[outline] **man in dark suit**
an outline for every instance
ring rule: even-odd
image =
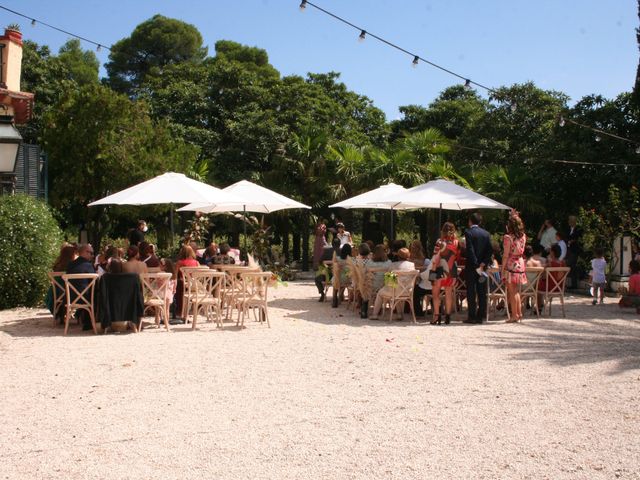
[[[486,316],[487,310],[487,286],[486,282],[478,283],[480,276],[477,272],[478,268],[483,269],[491,264],[492,247],[489,233],[480,226],[482,219],[481,215],[477,212],[470,215],[469,220],[469,228],[465,231],[466,251],[466,259],[465,270],[467,293],[468,313],[468,317],[465,323],[481,323]],[[477,297],[477,308],[476,305],[476,295]]]
[[[93,266],[94,250],[91,244],[82,244],[78,246],[78,257],[69,264],[66,271],[67,274],[78,274],[95,273],[95,270]],[[83,326],[83,330],[90,330],[92,327],[87,310],[81,309],[75,314],[79,316]],[[79,292],[83,292],[84,288],[89,284],[89,280],[82,279],[80,280],[73,280],[71,281],[73,285]]]
[[[324,265],[324,261],[332,261],[334,254],[339,256],[340,250],[340,239],[333,237],[332,245],[323,247],[322,255],[319,261],[320,265]],[[325,299],[325,283],[332,275],[330,266],[328,269],[328,277],[323,273],[316,272],[315,283],[320,295],[319,302],[323,302]]]

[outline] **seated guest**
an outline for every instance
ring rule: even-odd
[[[145,249],[141,250],[142,254],[143,261],[147,266],[149,268],[156,268],[161,267],[160,259],[156,256],[155,245],[153,244],[146,244]]]
[[[557,244],[553,244],[550,249],[549,253],[545,267],[565,267],[566,265],[564,261],[559,259],[561,252],[560,246]],[[538,286],[538,292],[545,292],[547,287],[547,277],[548,273],[545,273],[539,281]],[[561,278],[561,274],[558,272],[553,272],[552,274],[557,281]],[[539,305],[543,305],[542,295],[539,295],[538,302]],[[551,283],[549,286],[552,287]]]
[[[419,239],[415,239],[410,245],[409,249],[410,253],[409,261],[412,261],[417,269],[423,269],[425,261],[425,256],[423,246]]]
[[[59,255],[55,261],[51,271],[58,272],[66,272],[68,265],[78,257],[77,247],[71,244],[65,242],[61,247]]]
[[[426,312],[423,308],[422,301],[425,296],[432,294],[432,286],[430,280],[429,281],[431,259],[425,259],[423,263],[424,270],[420,273],[418,278],[419,282],[414,288],[413,297],[415,315],[422,317],[426,315]]]
[[[371,261],[367,265],[367,269],[384,269],[384,271],[378,271],[374,272],[372,288],[372,295],[375,295],[379,289],[384,285],[384,273],[389,270],[391,263],[387,256],[386,247],[382,244],[378,244],[374,249]]]
[[[319,267],[316,273],[315,280],[315,284],[320,295],[319,302],[323,302],[325,299],[325,284],[328,283],[332,275],[332,269],[323,263],[333,261],[334,255],[339,255],[341,243],[339,238],[333,238],[332,245],[323,247],[319,262]]]
[[[392,271],[415,271],[415,265],[409,261],[410,251],[406,248],[400,248],[397,252],[398,261],[392,263],[389,270]],[[389,286],[383,286],[377,293],[372,316],[370,318],[374,320],[377,319],[382,307],[382,296],[386,294],[387,296],[391,294],[393,288]],[[402,305],[397,305],[397,311],[398,317],[401,313]]]
[[[205,250],[205,251],[202,258],[203,264],[209,266],[213,261],[213,260],[218,253],[218,248],[217,244],[212,242]]]
[[[346,243],[342,245],[340,250],[340,254],[337,259],[337,262],[340,268],[340,285],[345,286],[351,283],[351,278],[349,274],[348,260],[352,255],[352,248],[350,243]]]
[[[224,265],[235,264],[235,261],[233,257],[229,255],[230,247],[228,243],[222,243],[219,247],[219,253],[212,258],[211,264],[216,265],[220,265],[220,264]]]
[[[139,251],[137,246],[130,245],[127,252],[128,256],[128,260],[122,267],[124,273],[134,273],[139,274],[148,272],[147,265],[139,259]]]
[[[358,255],[355,260],[356,264],[365,265],[371,260],[371,251],[369,245],[366,243],[362,243],[358,249]]]
[[[527,245],[524,251],[524,255],[526,263],[526,267],[541,267],[543,266],[540,260],[535,258],[534,257],[534,253],[533,248],[531,245]]]
[[[91,244],[81,244],[77,246],[78,257],[68,264],[66,272],[68,274],[79,274],[96,273],[93,264],[94,251]],[[87,311],[83,309],[76,311],[76,314],[81,321],[83,330],[90,330],[92,327],[89,315]],[[71,281],[72,285],[81,293],[90,283],[89,279],[79,279]],[[72,301],[74,300],[75,295],[73,291],[71,291]]]
[[[125,272],[124,267],[128,262],[123,262],[119,259],[113,258],[109,264],[107,272],[102,276],[97,288],[96,298],[98,305],[97,312],[99,320],[103,329],[111,328],[113,322],[132,322],[136,327],[140,327],[144,309],[144,301],[138,272]]]
[[[396,239],[396,240],[391,241],[389,247],[389,252],[388,256],[391,261],[394,262],[398,261],[398,258],[397,253],[399,249],[404,248],[406,247],[406,243],[404,240],[400,239]]]
[[[181,318],[182,318],[182,312],[184,291],[184,281],[183,276],[180,271],[182,267],[198,267],[199,263],[196,259],[196,255],[190,245],[183,245],[180,249],[178,255],[178,260],[175,265],[177,279],[175,301],[175,314]]]
[[[628,292],[622,296],[619,305],[621,308],[626,307],[636,307],[637,313],[640,313],[640,261],[636,260],[632,260],[629,264],[629,269],[630,275],[628,283]]]
[[[540,266],[545,267],[547,262],[547,259],[542,255],[543,253],[543,249],[539,242],[535,242],[532,246],[532,254],[531,259],[536,262],[540,263]]]

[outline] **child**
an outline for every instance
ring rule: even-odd
[[[592,285],[594,298],[592,302],[593,305],[597,305],[598,293],[600,297],[600,304],[604,304],[604,290],[606,282],[606,278],[605,274],[607,263],[603,257],[605,251],[601,248],[596,248],[594,252],[595,256],[591,261],[592,271]]]

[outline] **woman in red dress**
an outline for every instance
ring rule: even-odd
[[[524,232],[524,225],[517,212],[512,211],[509,216],[506,228],[507,232],[504,236],[503,243],[503,259],[501,271],[501,277],[506,282],[507,290],[507,297],[511,313],[511,318],[507,321],[508,323],[517,322],[522,320],[522,306],[520,294],[521,285],[527,284],[526,269],[524,254],[526,243],[526,235]]]
[[[431,265],[431,269],[437,271],[439,278],[432,282],[434,314],[431,324],[441,324],[440,311],[440,291],[444,289],[445,299],[445,324],[450,324],[450,315],[453,309],[453,290],[457,275],[457,266],[456,262],[459,250],[455,226],[450,222],[446,222],[443,226],[441,232],[441,238],[437,241]],[[437,270],[439,266],[442,270]]]

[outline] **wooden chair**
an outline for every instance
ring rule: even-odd
[[[372,267],[366,266],[364,269],[362,286],[361,290],[362,300],[368,302],[369,308],[373,308],[374,303],[376,296],[382,285],[377,288],[375,287],[376,282],[375,280],[377,275],[382,275],[388,271],[388,269],[384,267]]]
[[[454,289],[454,295],[455,305],[456,311],[462,311],[462,302],[466,299],[467,295],[466,279],[464,275],[464,267],[458,267],[458,274],[455,280]]]
[[[170,273],[165,273],[160,272],[154,273],[139,274],[143,291],[144,304],[145,308],[151,308],[154,312],[156,326],[159,326],[160,318],[163,319],[166,330],[169,331],[169,310],[167,300],[167,290],[169,286],[169,282],[172,276]]]
[[[347,263],[340,262],[334,253],[334,259],[332,263],[332,271],[333,275],[332,279],[333,293],[333,306],[337,306],[343,300],[344,290],[347,290],[347,295],[352,294],[351,285],[352,283],[349,277],[350,273],[349,267]],[[336,297],[337,299],[337,305],[336,302]]]
[[[232,264],[218,264],[211,267],[226,274],[223,285],[222,296],[223,307],[226,311],[225,318],[231,318],[232,314],[232,309],[237,307],[238,303],[237,299],[242,295],[243,286],[241,282],[241,275],[244,273],[261,271],[259,266],[250,267]]]
[[[544,272],[544,267],[526,267],[527,284],[523,285],[520,285],[520,295],[523,306],[525,306],[528,299],[532,299],[531,304],[538,319],[540,318],[540,314],[538,288],[539,281]]]
[[[272,277],[272,272],[246,272],[241,274],[242,294],[238,299],[238,320],[237,325],[244,326],[245,317],[248,311],[253,309],[255,314],[255,310],[258,310],[260,321],[265,320],[270,329],[270,324],[268,316],[268,306],[267,302],[268,289],[269,283]]]
[[[95,289],[96,283],[99,277],[98,274],[67,274],[61,275],[65,285],[65,297],[66,301],[65,306],[66,310],[65,317],[65,325],[64,334],[66,335],[68,331],[69,321],[73,312],[79,310],[84,310],[88,312],[94,333],[97,334],[97,330],[96,323],[94,305]],[[88,280],[86,287],[77,287],[73,282],[78,280]]]
[[[185,319],[185,324],[187,321],[187,316],[190,309],[189,289],[190,273],[194,271],[206,271],[210,268],[206,266],[197,266],[195,267],[182,267],[179,272],[179,276],[182,276],[182,295],[183,295],[181,316]]]
[[[58,317],[61,317],[64,311],[63,309],[65,304],[65,286],[62,278],[65,272],[48,272],[48,276],[51,284],[53,296],[53,326],[55,327],[57,324]]]
[[[346,263],[348,270],[347,274],[349,278],[349,281],[346,287],[348,294],[348,307],[352,307],[354,311],[357,310],[358,302],[360,299],[360,275],[362,264],[357,263],[353,257],[347,257]]]
[[[218,327],[223,328],[222,309],[222,288],[225,278],[225,273],[208,269],[189,272],[190,279],[189,286],[189,290],[190,302],[192,310],[192,330],[196,329],[197,320],[199,312],[203,308],[208,321],[211,321],[211,314],[215,313]]]
[[[564,296],[567,277],[570,271],[570,267],[547,267],[545,270],[545,289],[541,292],[543,299],[543,309],[546,304],[548,311],[548,315],[551,316],[551,305],[553,298],[559,298],[561,305],[563,317],[566,317],[564,305]]]
[[[393,271],[397,276],[397,286],[391,289],[389,294],[386,293],[386,289],[382,289],[377,293],[382,296],[383,304],[383,310],[380,317],[384,317],[385,309],[388,303],[389,309],[389,320],[392,320],[393,313],[397,306],[407,303],[409,304],[414,325],[417,322],[413,305],[413,293],[418,273],[417,269],[412,271]],[[399,309],[402,313],[403,308]]]
[[[489,318],[490,310],[496,310],[496,307],[499,301],[503,301],[507,319],[510,320],[510,314],[507,293],[507,287],[502,278],[499,281],[496,274],[500,275],[500,268],[495,267],[491,267],[486,270],[488,277],[486,283],[487,287],[487,315],[486,319],[488,322]]]
[[[147,267],[147,273],[158,273],[162,272],[162,271],[161,267]]]

